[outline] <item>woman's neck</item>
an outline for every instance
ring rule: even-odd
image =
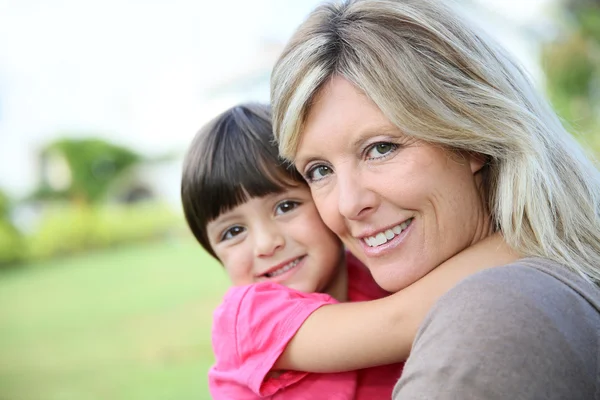
[[[444,263],[448,263],[473,264],[471,263],[484,264],[490,267],[503,265],[511,263],[523,257],[508,245],[503,236],[499,231],[488,235],[449,259]]]

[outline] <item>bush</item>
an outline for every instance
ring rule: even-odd
[[[167,205],[147,202],[130,205],[107,205],[97,206],[81,205],[77,206],[67,205],[56,205],[46,208],[34,233],[27,238],[27,258],[31,260],[47,259],[56,256],[76,253],[92,249],[104,248],[121,244],[155,239],[166,236],[180,225],[182,221]]]
[[[5,220],[0,220],[0,266],[4,266],[10,264],[14,264],[22,261],[25,255],[25,250],[24,241],[21,235],[9,221]]]
[[[4,192],[0,191],[0,267],[10,264],[14,264],[22,260],[24,256],[24,242],[20,233],[11,222],[9,215],[11,208],[11,201],[7,195]]]

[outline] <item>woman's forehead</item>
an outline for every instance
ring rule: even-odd
[[[401,136],[400,130],[389,121],[374,102],[347,80],[341,77],[334,78],[316,94],[315,99],[307,113],[300,136],[295,157],[296,164],[303,162],[312,157],[311,153],[317,153],[345,148],[353,149],[358,146],[368,138],[375,136]]]

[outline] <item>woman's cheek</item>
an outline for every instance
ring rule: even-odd
[[[326,226],[335,233],[338,234],[339,226],[339,214],[337,211],[337,205],[333,196],[317,191],[313,191],[313,199],[316,208],[321,218]]]

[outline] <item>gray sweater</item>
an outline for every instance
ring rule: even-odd
[[[420,328],[402,376],[394,389],[393,400],[421,399],[434,400],[457,399],[461,400],[478,399],[542,400],[583,399],[600,400],[600,289],[555,263],[544,259],[528,258],[512,264],[480,272],[463,281],[441,298],[432,309]]]

